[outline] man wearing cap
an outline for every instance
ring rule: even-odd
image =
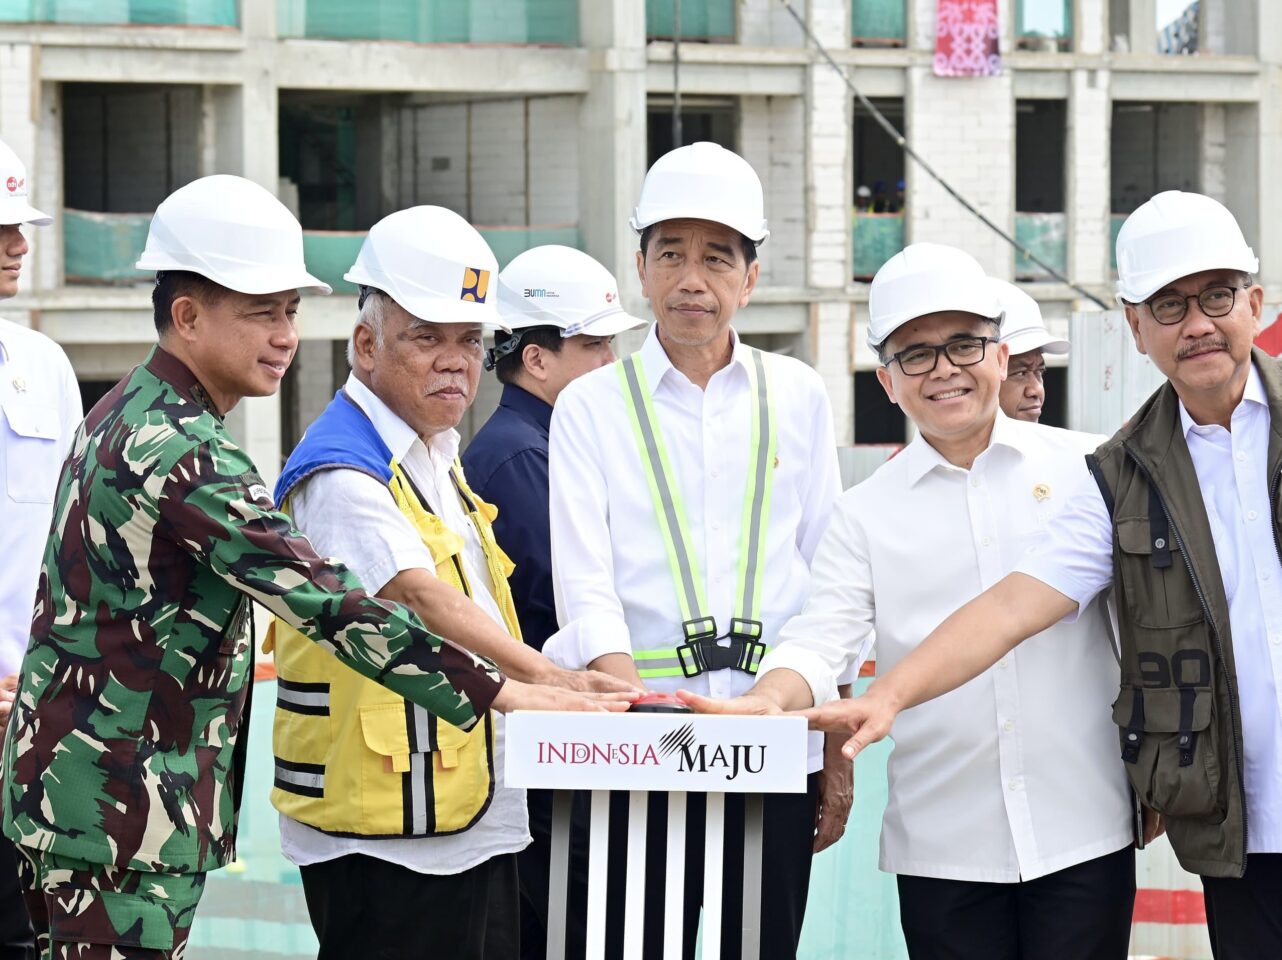
[[[1006,379],[1001,384],[999,399],[1002,412],[1010,418],[1036,423],[1040,420],[1045,400],[1045,354],[1063,355],[1068,353],[1069,343],[1066,339],[1052,337],[1047,331],[1037,302],[1025,292],[1010,282],[992,278],[991,283],[1004,311],[1000,340],[1009,350]]]
[[[898,711],[951,689],[1005,656],[1024,638],[1078,612],[1110,584],[1116,597],[1121,645],[1121,684],[1113,709],[1123,763],[1138,799],[1164,816],[1172,848],[1185,869],[1202,875],[1209,932],[1216,960],[1243,960],[1282,956],[1282,737],[1282,571],[1279,478],[1282,472],[1282,363],[1252,346],[1262,313],[1263,289],[1253,281],[1259,265],[1232,214],[1217,201],[1198,194],[1170,191],[1156,195],[1131,214],[1118,234],[1119,295],[1138,347],[1169,379],[1089,461],[1093,474],[1067,493],[1069,506],[1047,529],[1047,535],[1012,573],[944,621],[920,647],[855,702],[814,711],[813,723],[852,734],[849,753],[885,734]]]
[[[964,688],[902,718],[888,765],[889,799],[882,824],[881,869],[897,874],[902,927],[912,960],[1126,960],[1135,887],[1131,804],[1107,712],[1117,685],[1117,670],[1101,611],[1094,606],[1078,623],[1055,626]],[[1087,474],[1084,456],[1104,438],[1016,421],[1000,412],[998,397],[1008,351],[996,338],[1004,306],[976,260],[957,248],[921,242],[908,247],[881,267],[870,286],[868,342],[882,360],[878,381],[918,428],[914,441],[870,478],[842,495],[813,563],[813,588],[802,613],[787,624],[753,691],[729,705],[688,697],[698,709],[766,713],[823,703],[833,697],[834,676],[865,659],[876,636],[878,668],[894,667],[951,610],[1006,574],[1062,507],[1064,492]]]
[[[557,628],[553,591],[548,518],[548,432],[556,399],[571,380],[615,360],[611,341],[619,333],[645,324],[622,309],[616,280],[605,267],[583,252],[561,245],[546,245],[518,254],[499,275],[497,297],[500,320],[509,329],[495,331],[495,345],[485,360],[504,386],[498,408],[469,444],[462,463],[475,491],[499,509],[493,528],[499,543],[516,566],[509,583],[525,642],[538,650]],[[527,795],[532,843],[518,855],[521,891],[522,957],[531,960],[544,956],[546,948],[552,802],[551,791],[531,790]],[[586,861],[576,856],[571,865],[578,886],[586,884]]]
[[[188,183],[165,200],[154,215],[139,268],[158,272],[153,298],[159,343],[148,358],[98,404],[80,427],[58,487],[30,637],[4,750],[4,833],[21,847],[20,870],[41,955],[52,958],[169,957],[182,954],[207,871],[232,860],[246,743],[241,728],[252,684],[251,600],[259,602],[359,673],[386,685],[463,730],[483,726],[489,711],[531,704],[597,708],[595,700],[505,679],[491,664],[428,632],[409,609],[370,597],[347,568],[322,559],[275,507],[253,464],[227,434],[222,418],[242,397],[274,394],[297,348],[298,287],[330,289],[304,269],[300,224],[268,191],[240,177],[214,176]]]
[[[630,225],[639,232],[638,275],[657,322],[639,351],[628,359],[584,375],[561,391],[552,419],[549,460],[553,578],[561,630],[546,641],[545,653],[565,666],[594,666],[663,692],[687,687],[713,696],[732,696],[750,687],[762,656],[805,599],[812,557],[839,486],[830,406],[820,377],[804,363],[747,347],[732,326],[735,313],[749,302],[758,280],[757,246],[767,238],[760,180],[744,159],[714,143],[698,143],[666,153],[648,172]],[[837,759],[820,784],[824,745],[813,737],[809,759],[810,793],[766,797],[764,859],[770,866],[761,900],[745,923],[760,920],[762,957],[794,957],[807,896],[811,851],[840,837],[850,799],[850,767]],[[692,955],[701,886],[703,798],[691,795],[685,928],[687,956]],[[660,955],[662,911],[658,904],[647,913],[646,956]],[[730,908],[723,917],[724,949],[733,956],[742,937],[740,920]],[[665,807],[656,796],[651,812],[652,856],[661,857]],[[727,804],[728,837],[743,837],[743,805]],[[661,485],[672,491],[672,509],[651,493]]]
[[[40,565],[48,534],[59,473],[82,415],[81,400],[74,372],[63,350],[51,339],[25,326],[0,318],[0,412],[4,413],[0,434],[0,488],[5,496],[0,527],[0,556],[5,558],[0,584],[0,715],[0,730],[7,722],[17,684],[17,673],[29,636]],[[29,249],[20,225],[47,226],[53,219],[28,204],[29,187],[25,166],[7,145],[0,141],[0,301],[17,295],[23,259]],[[0,958],[25,957],[34,949],[31,927],[17,876],[16,851],[8,840],[0,836]]]
[[[575,674],[552,665],[535,649],[524,645],[508,581],[513,565],[493,536],[494,508],[474,493],[458,460],[458,424],[475,397],[482,365],[484,328],[500,323],[493,286],[498,264],[481,235],[459,215],[442,207],[420,206],[393,213],[373,225],[347,278],[361,289],[360,312],[348,347],[352,374],[288,459],[275,494],[320,551],[342,558],[368,588],[413,608],[433,631],[492,660],[511,677],[590,689],[627,690],[629,685],[603,674]],[[271,800],[281,812],[282,850],[299,866],[322,960],[357,956],[516,959],[519,939],[516,855],[529,842],[524,791],[503,786],[502,721],[487,722],[465,735],[325,656],[288,624],[275,625],[274,647],[280,686],[274,743],[278,773]],[[289,776],[299,768],[312,772],[306,780]]]

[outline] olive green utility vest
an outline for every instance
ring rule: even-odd
[[[1243,782],[1243,737],[1229,609],[1200,487],[1184,437],[1176,392],[1168,381],[1140,409],[1129,423],[1087,459],[1113,516],[1114,582],[1121,641],[1121,688],[1114,709],[1123,760],[1138,800],[1164,815],[1171,844],[1183,868],[1203,876],[1240,877],[1245,869],[1248,822]],[[1282,507],[1279,503],[1279,478],[1282,473],[1282,362],[1256,349],[1252,358],[1266,389],[1272,419],[1266,471],[1276,543],[1282,544]]]

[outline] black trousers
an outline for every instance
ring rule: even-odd
[[[901,875],[897,877],[902,925],[910,960],[1123,960],[1127,959],[1135,893],[1134,849],[1129,847],[1028,882],[994,883],[948,880]]]
[[[24,889],[19,879],[17,853],[12,841],[0,834],[0,960],[34,960],[36,953],[34,937],[24,897]]]
[[[766,796],[763,800],[763,885],[768,891],[761,900],[761,960],[794,960],[804,918],[810,876],[818,778],[812,774],[805,794]],[[643,957],[647,960],[661,959],[663,946],[668,805],[665,793],[649,796],[645,869],[645,915]],[[722,956],[735,958],[742,950],[742,919],[740,899],[744,866],[744,797],[726,795],[722,932]],[[583,960],[587,911],[587,861],[590,803],[588,794],[576,794],[573,801],[569,891],[550,891],[552,897],[567,897],[566,960]],[[606,957],[623,956],[629,794],[611,794],[606,904]],[[687,828],[684,860],[683,949],[685,960],[693,960],[703,893],[706,804],[703,794],[688,794],[687,799]],[[547,894],[523,883],[523,936],[539,937],[537,945],[522,939],[523,960],[541,960],[545,955]],[[538,848],[540,815],[531,791],[531,830]],[[533,874],[540,864],[546,879],[546,854],[535,853],[530,859]]]
[[[1245,874],[1240,878],[1202,878],[1208,928],[1214,957],[1218,960],[1262,960],[1266,958],[1282,958],[1282,854],[1249,854]]]
[[[426,875],[365,855],[352,855],[300,868],[310,919],[320,942],[318,960],[411,960],[517,960],[519,953],[518,885],[515,853],[491,859],[458,875]]]

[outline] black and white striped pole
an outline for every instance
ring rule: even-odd
[[[728,897],[742,897],[742,960],[759,960],[762,865],[762,794],[806,791],[807,734],[804,719],[789,717],[743,717],[653,713],[604,714],[517,712],[507,717],[505,782],[512,787],[557,790],[553,808],[547,960],[564,960],[570,868],[570,791],[591,791],[586,924],[586,960],[605,960],[607,870],[612,857],[625,856],[623,960],[640,960],[644,943],[646,850],[649,794],[666,793],[668,806],[664,887],[663,959],[681,960],[683,937],[687,795],[705,793],[703,960],[722,960],[721,919]],[[740,889],[726,889],[724,870],[725,796],[729,793],[745,794],[744,868]],[[608,848],[610,791],[629,791],[627,845],[623,851]]]

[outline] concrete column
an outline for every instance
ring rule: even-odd
[[[579,224],[585,250],[609,268],[618,280],[624,307],[638,316],[650,315],[641,295],[635,264],[636,239],[627,222],[637,201],[646,167],[646,69],[644,5],[630,0],[580,0],[580,36],[590,55],[589,91],[583,96],[579,113]]]
[[[1073,49],[1078,53],[1095,54],[1109,50],[1107,0],[1078,0],[1075,4],[1073,31]]]
[[[1258,21],[1257,39],[1260,62],[1261,93],[1258,105],[1236,105],[1228,107],[1226,138],[1231,145],[1226,157],[1231,166],[1226,174],[1228,204],[1238,218],[1261,263],[1260,280],[1268,287],[1266,301],[1275,303],[1282,295],[1282,222],[1272,214],[1282,202],[1282,185],[1273,172],[1282,168],[1282,52],[1275,41],[1282,31],[1282,6],[1273,0],[1256,0],[1254,14]]]
[[[811,356],[825,382],[833,409],[838,444],[854,443],[854,390],[850,343],[852,329],[850,307],[843,296],[851,275],[850,226],[852,163],[851,142],[852,100],[842,77],[816,55],[806,69],[805,118],[805,204],[807,225],[806,280],[808,287],[821,294],[811,313]],[[809,26],[821,44],[836,51],[849,45],[849,10],[845,0],[812,0],[807,13]]]
[[[234,173],[254,181],[276,194],[279,184],[278,129],[278,101],[275,72],[276,48],[276,5],[245,2],[242,6],[242,28],[246,38],[241,85],[215,88],[213,93],[215,138],[212,155],[217,172]],[[226,419],[230,434],[252,458],[269,488],[274,484],[283,461],[281,437],[281,402],[279,392],[269,397],[244,399]]]
[[[1067,202],[1069,247],[1067,274],[1081,284],[1100,285],[1108,282],[1110,257],[1111,132],[1112,112],[1109,92],[1110,74],[1108,70],[1079,69],[1071,71],[1068,110]]]
[[[1015,136],[1013,80],[1009,70],[996,77],[969,78],[935,77],[929,65],[907,69],[906,131],[909,142],[943,178],[1001,228],[1013,233],[1014,195],[1014,140]],[[937,182],[910,161],[907,167],[908,205],[905,238],[911,242],[929,241],[954,245],[970,251],[991,275],[1009,279],[1013,274],[1014,249],[944,191]],[[918,44],[933,47],[935,0],[914,0],[915,32]],[[982,152],[984,163],[975,163],[976,151]],[[1010,6],[1000,2],[999,11]]]

